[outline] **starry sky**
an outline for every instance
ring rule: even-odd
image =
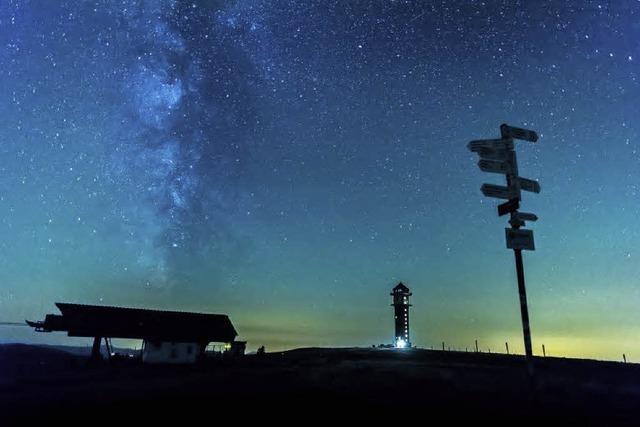
[[[498,137],[501,122],[537,130],[539,142],[516,142],[521,176],[540,181],[541,194],[523,193],[522,209],[540,216],[534,224],[536,251],[524,253],[534,351],[555,355],[640,360],[640,229],[640,121],[640,3],[636,1],[296,1],[4,0],[0,10],[0,321],[39,319],[61,301],[228,313],[250,350],[264,344],[268,351],[303,346],[367,346],[391,341],[394,329],[389,291],[400,279],[413,290],[411,324],[414,345],[469,349],[477,338],[482,349],[523,351],[513,254],[504,245],[505,218],[496,216],[497,200],[484,198],[478,189],[483,182],[502,184],[500,175],[481,173],[466,146],[469,140]],[[59,334],[36,334],[27,327],[1,327],[0,342],[85,343]]]

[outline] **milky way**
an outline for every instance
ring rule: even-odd
[[[9,1],[0,3],[0,231],[0,322],[40,317],[61,300],[229,313],[250,346],[365,345],[389,341],[392,334],[388,294],[395,281],[404,280],[414,292],[413,342],[424,347],[445,341],[461,348],[478,339],[487,347],[502,348],[507,340],[515,352],[521,342],[513,257],[503,246],[505,221],[495,215],[495,203],[482,197],[478,188],[485,180],[465,146],[470,139],[497,137],[500,122],[536,129],[541,136],[539,143],[517,145],[521,175],[541,180],[542,193],[524,196],[523,210],[537,213],[536,251],[525,256],[535,352],[543,342],[550,353],[615,358],[636,353],[640,300],[637,217],[640,212],[638,65],[640,54],[639,2],[550,1],[546,2],[127,1]],[[17,327],[0,330],[0,340],[61,342],[61,336],[38,336]]]
[[[218,34],[207,32],[214,22],[204,14],[198,14],[176,4],[151,4],[134,2],[126,8],[125,23],[133,34],[131,57],[135,58],[124,76],[123,95],[130,104],[135,119],[132,125],[138,128],[139,133],[133,142],[136,146],[124,152],[130,168],[138,168],[150,171],[146,184],[146,197],[153,206],[157,217],[153,218],[145,237],[149,238],[151,256],[142,251],[139,260],[141,265],[150,267],[156,280],[147,283],[164,285],[172,271],[173,252],[188,253],[191,258],[197,256],[198,234],[215,235],[217,226],[221,226],[217,217],[225,208],[225,198],[232,197],[225,188],[234,169],[232,154],[227,146],[248,144],[239,135],[237,141],[219,136],[220,120],[227,114],[235,114],[222,104],[225,95],[215,77],[223,71],[224,46],[210,43]],[[196,219],[199,230],[190,229],[188,224]],[[235,130],[238,124],[231,123],[231,128]]]

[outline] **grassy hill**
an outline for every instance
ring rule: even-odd
[[[247,356],[239,360],[213,361],[194,366],[154,366],[131,363],[88,367],[84,358],[58,350],[27,346],[0,347],[0,364],[5,371],[19,367],[0,384],[0,413],[24,420],[26,416],[41,416],[50,420],[70,413],[104,411],[114,415],[135,412],[152,418],[163,414],[157,409],[210,418],[213,408],[224,408],[223,412],[240,411],[244,417],[298,411],[322,417],[337,411],[361,418],[392,418],[406,414],[444,415],[449,418],[488,418],[494,421],[513,419],[522,422],[539,417],[612,423],[631,422],[638,419],[636,406],[640,403],[640,365],[561,358],[535,358],[535,381],[531,383],[522,357],[496,354],[410,350],[346,348],[337,349],[311,348]],[[36,367],[31,372],[27,365]]]

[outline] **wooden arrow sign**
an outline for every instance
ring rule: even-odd
[[[506,150],[500,150],[484,148],[476,151],[476,153],[481,157],[479,158],[484,159],[498,161],[506,161],[509,159],[509,155],[510,151]]]
[[[518,221],[529,221],[534,222],[538,220],[538,216],[532,213],[515,212],[514,215]]]
[[[507,174],[513,173],[514,168],[510,162],[483,159],[478,162],[479,168],[484,172],[496,173]]]
[[[519,207],[519,199],[512,199],[508,201],[499,205],[498,206],[498,215],[501,216],[514,212],[516,212]]]
[[[481,191],[485,196],[490,197],[503,199],[507,199],[520,198],[516,190],[509,187],[490,184],[483,184],[481,187]]]
[[[541,189],[539,183],[536,181],[524,178],[518,177],[518,181],[520,186],[520,189],[525,191],[537,193],[540,193]]]
[[[504,151],[513,150],[514,146],[513,143],[513,139],[509,138],[502,138],[500,139],[496,139],[474,140],[468,143],[468,149],[473,152],[489,151],[491,152],[499,150]]]
[[[503,123],[500,127],[502,138],[511,138],[533,142],[535,142],[538,140],[538,136],[535,131],[521,128],[513,127]]]

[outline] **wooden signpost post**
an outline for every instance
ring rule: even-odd
[[[500,125],[501,139],[492,139],[471,141],[468,145],[469,150],[478,154],[480,158],[478,165],[482,171],[487,172],[505,174],[507,186],[488,184],[481,185],[481,191],[485,196],[508,200],[498,206],[498,216],[510,214],[509,224],[511,228],[505,228],[506,246],[514,251],[515,257],[526,359],[528,363],[530,375],[533,375],[532,350],[531,338],[522,255],[522,250],[535,250],[533,230],[522,229],[526,221],[537,221],[536,214],[519,212],[521,197],[521,191],[540,193],[540,187],[539,182],[518,176],[518,171],[516,155],[514,148],[514,139],[532,142],[537,142],[538,136],[535,131],[510,126],[506,124]]]

